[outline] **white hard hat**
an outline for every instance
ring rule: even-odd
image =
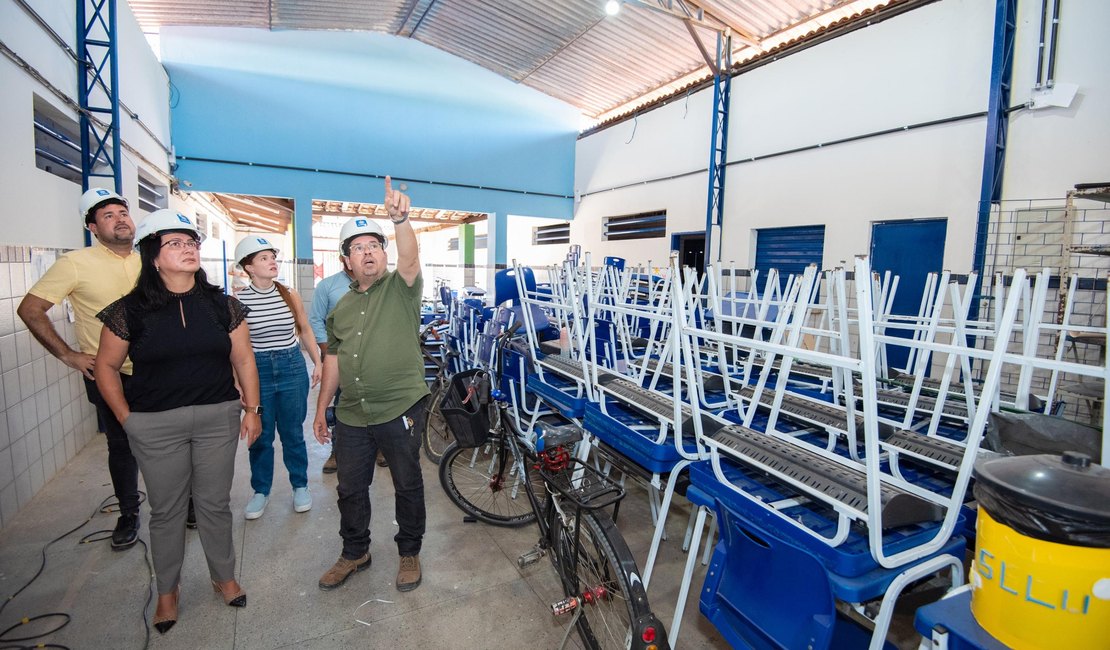
[[[242,261],[246,258],[254,254],[264,250],[273,250],[276,257],[280,251],[275,246],[263,237],[251,236],[245,238],[238,243],[235,248],[234,255],[237,265],[242,268]]]
[[[80,215],[88,220],[90,210],[99,204],[106,201],[114,199],[120,201],[125,207],[129,204],[123,197],[111,190],[100,188],[91,188],[82,194],[79,204]]]
[[[166,231],[174,231],[181,230],[195,233],[199,241],[203,241],[206,237],[196,226],[193,220],[185,215],[170,209],[160,209],[150,214],[137,226],[134,240],[136,249],[142,240],[150,236]]]
[[[386,247],[388,241],[380,225],[374,220],[363,217],[355,217],[343,224],[340,233],[340,246],[341,252],[350,239],[360,235],[376,235],[381,240],[383,251]]]

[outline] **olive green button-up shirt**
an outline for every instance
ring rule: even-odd
[[[337,355],[341,393],[336,417],[348,426],[363,426],[386,423],[400,416],[429,392],[425,379],[424,363],[419,340],[422,275],[409,287],[396,271],[390,271],[365,291],[360,291],[357,282],[351,284],[351,291],[341,298],[326,320],[329,354]]]

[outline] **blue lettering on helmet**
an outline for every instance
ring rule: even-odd
[[[98,189],[95,193],[99,196],[106,196],[111,193],[110,192],[106,190],[102,189]]]
[[[363,227],[367,225],[367,220],[363,219],[356,219],[355,221],[355,225],[359,227]]]
[[[189,219],[189,218],[184,215],[180,213],[177,213],[177,217],[179,221],[188,225],[192,226],[192,223]]]

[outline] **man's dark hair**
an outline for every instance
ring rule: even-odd
[[[119,198],[111,197],[94,205],[85,215],[85,226],[95,222],[95,216],[98,210],[112,204],[117,204],[123,206],[124,208],[128,208],[127,203]]]

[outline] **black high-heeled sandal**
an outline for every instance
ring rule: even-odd
[[[152,622],[155,629],[161,634],[165,634],[177,623],[180,588],[179,584],[172,593],[173,597],[173,610],[172,614],[158,614],[156,609]]]
[[[247,603],[247,597],[245,592],[240,585],[236,583],[237,591],[230,595],[214,580],[211,581],[215,592],[221,595],[226,605],[233,607],[245,607]]]

